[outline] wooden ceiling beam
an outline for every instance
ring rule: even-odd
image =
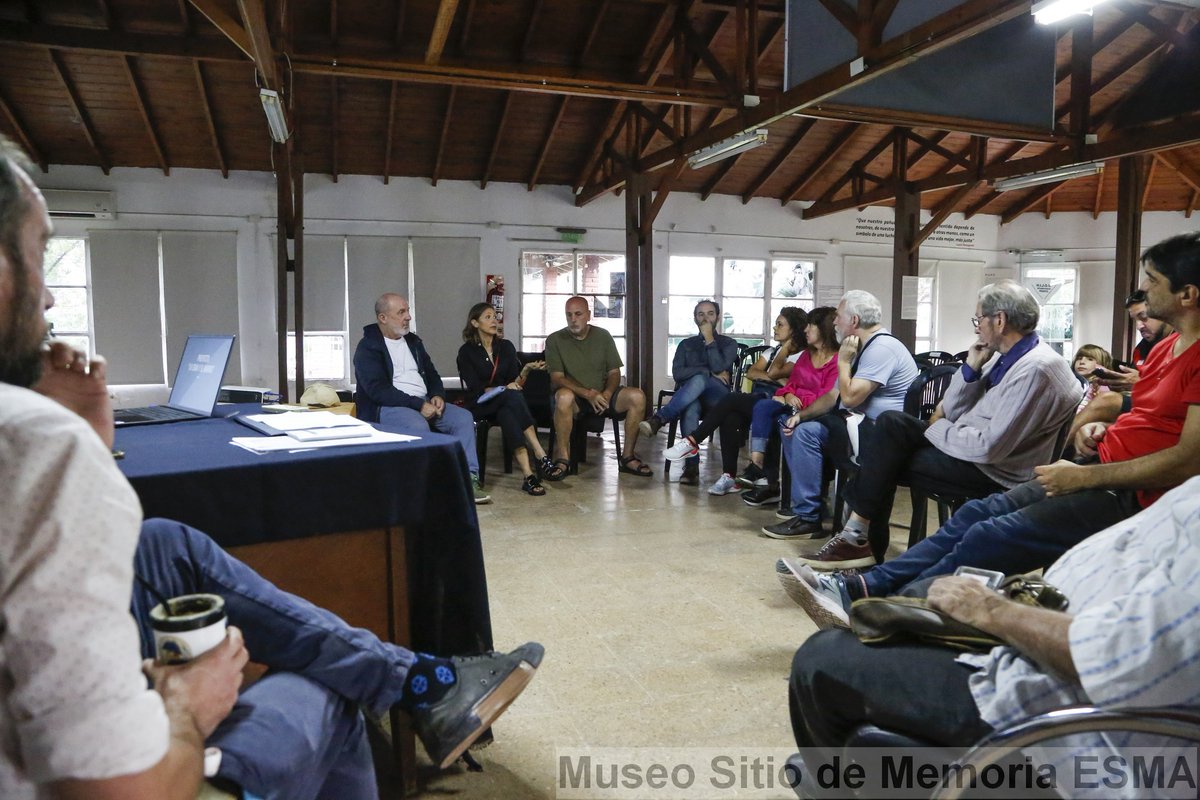
[[[677,141],[681,138],[678,132],[665,122],[665,112],[670,111],[670,106],[664,106],[659,115],[651,112],[641,103],[632,103],[631,108],[636,114],[649,122],[651,126],[663,134],[668,140],[673,142]]]
[[[1039,203],[1048,198],[1063,185],[1068,181],[1059,181],[1033,188],[1026,196],[1022,197],[1001,213],[1001,225],[1008,224],[1027,211],[1033,208]]]
[[[802,141],[816,123],[812,118],[803,121],[786,145],[778,152],[774,158],[751,182],[748,188],[742,195],[742,204],[747,204],[769,179],[774,176],[783,165],[793,154]]]
[[[1142,193],[1141,200],[1141,208],[1146,211],[1146,206],[1155,172],[1158,164],[1158,160],[1152,158],[1147,169],[1145,182]]]
[[[781,205],[785,205],[794,200],[808,187],[811,182],[842,150],[859,130],[859,126],[852,124],[845,124],[837,131],[828,145],[805,170],[792,185],[787,188],[781,198]]]
[[[181,21],[181,32],[186,37],[190,37],[193,31],[193,27],[191,17],[189,11],[189,5],[188,0],[177,0],[178,9]]]
[[[136,33],[63,26],[52,26],[0,21],[0,42],[83,52],[142,56],[149,55],[167,58],[178,58],[238,62],[244,62],[246,57],[223,38]]]
[[[443,123],[431,179],[432,186],[436,186],[441,174],[441,170],[446,146],[450,136],[451,122],[457,87],[450,86]]]
[[[402,43],[405,28],[406,14],[406,4],[405,0],[397,0],[395,3],[396,10],[395,23],[393,29],[393,36],[394,48],[398,50]]]
[[[383,181],[385,185],[389,183],[391,167],[391,157],[394,134],[395,112],[398,96],[398,85],[395,81],[390,84],[387,130],[386,136],[384,158]]]
[[[1185,218],[1190,218],[1197,205],[1198,197],[1200,197],[1200,190],[1193,190],[1189,201],[1185,210]]]
[[[532,191],[535,187],[541,171],[562,121],[568,103],[569,97],[563,97],[560,101],[556,114],[551,124],[545,140],[541,148],[534,168],[527,186],[528,190]]]
[[[715,80],[724,90],[729,101],[736,106],[740,106],[742,101],[740,88],[735,82],[713,54],[708,44],[703,41],[691,26],[685,20],[682,26],[683,39],[687,49],[693,53],[709,70]]]
[[[254,47],[249,34],[243,27],[220,7],[215,0],[189,0],[189,2],[239,49],[247,56],[254,60]]]
[[[245,31],[250,39],[253,60],[266,88],[276,91],[281,91],[282,87],[275,54],[271,44],[265,8],[262,0],[236,0]],[[331,18],[336,17],[336,2],[331,8]],[[284,97],[285,104],[289,99]]]
[[[515,93],[506,93],[504,104],[494,137],[488,160],[481,179],[480,188],[485,189],[490,179],[490,176],[499,153],[502,141],[504,129],[510,113]]]
[[[193,62],[194,72],[202,109],[213,145],[215,155],[218,163],[218,167],[224,178],[228,178],[228,167],[220,140],[212,109],[202,65],[199,61]]]
[[[962,167],[971,167],[970,159],[962,153],[956,153],[939,144],[949,132],[943,132],[935,139],[930,139],[910,131],[907,138],[917,144],[921,154],[919,160],[930,153],[935,153],[948,161],[956,163]],[[910,160],[910,166],[915,162]]]
[[[728,174],[733,169],[735,165],[745,154],[745,151],[721,162],[721,166],[717,170],[710,180],[701,188],[700,196],[702,201],[707,199],[712,193],[716,187]]]
[[[468,0],[464,15],[463,22],[459,39],[459,49],[460,53],[466,53],[468,48],[469,39],[472,27],[472,22],[476,6],[475,0]]]
[[[436,65],[440,61],[458,5],[458,0],[440,0],[431,35],[429,44],[426,50],[424,61],[425,65]]]
[[[660,182],[657,190],[649,208],[641,223],[640,233],[647,238],[652,234],[654,221],[661,210],[673,187],[687,165],[687,160],[681,157],[667,171]]]
[[[44,173],[48,171],[48,162],[39,149],[35,146],[24,125],[4,96],[0,93],[0,108],[24,151],[41,169]]]
[[[931,218],[916,234],[910,248],[910,252],[916,252],[920,246],[948,217],[961,202],[979,185],[980,181],[974,181],[961,186],[950,194],[937,208],[933,210]]]
[[[1200,172],[1183,161],[1179,154],[1174,151],[1167,150],[1153,154],[1157,160],[1174,171],[1194,190],[1200,190]]]
[[[1136,5],[1126,0],[1118,0],[1114,5],[1123,15],[1146,28],[1164,42],[1176,47],[1187,48],[1189,45],[1187,36],[1176,28],[1154,17],[1147,7]]]
[[[332,44],[336,47],[339,36],[339,27],[338,0],[329,0],[329,37]],[[243,0],[239,0],[240,7]]]
[[[104,174],[109,174],[111,167],[111,163],[101,146],[91,118],[81,100],[67,70],[60,52],[50,48],[47,52],[54,73],[66,93],[71,110],[78,121],[89,144],[95,155]]]
[[[1107,170],[1098,173],[1093,201],[1092,215],[1093,219],[1097,219],[1100,213]]]
[[[846,173],[829,187],[818,200],[818,204],[831,201],[844,186],[865,171],[866,167],[889,147],[894,145],[899,128],[892,128],[887,131],[866,154],[856,161]],[[856,196],[860,192],[853,192]]]
[[[586,59],[591,49],[594,44],[602,22],[607,12],[610,5],[610,0],[602,0],[590,27],[587,35],[577,51],[577,55],[576,64],[580,66],[586,63]]]
[[[544,0],[535,0],[519,53],[519,61],[527,61],[529,56],[529,52],[533,42],[533,39],[542,10]]]
[[[140,115],[146,128],[149,139],[164,175],[170,175],[170,169],[159,134],[150,114],[148,101],[138,75],[135,60],[130,56],[125,56],[121,60]]]

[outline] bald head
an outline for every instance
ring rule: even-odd
[[[572,337],[582,340],[587,335],[591,314],[586,300],[580,296],[573,296],[566,301],[565,310],[567,327]]]
[[[375,311],[379,327],[384,337],[391,339],[399,339],[408,334],[412,317],[407,299],[398,293],[385,293],[376,300]]]

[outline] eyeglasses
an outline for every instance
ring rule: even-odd
[[[973,327],[978,327],[980,323],[983,319],[997,316],[1002,312],[997,312],[992,314],[986,314],[979,316],[972,316],[970,320]]]

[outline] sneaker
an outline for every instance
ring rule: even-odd
[[[686,465],[679,480],[680,485],[697,486],[699,483],[699,466],[685,463]]]
[[[775,512],[776,519],[783,521],[787,521],[792,519],[796,516],[795,512],[789,510],[785,511],[783,510],[779,510]]]
[[[413,727],[430,757],[440,769],[448,768],[495,721],[528,685],[543,657],[544,649],[541,644],[530,642],[507,654],[493,652],[477,656],[452,658],[459,679],[442,699],[430,706],[416,710],[412,716]]]
[[[780,559],[776,565],[776,573],[785,591],[792,600],[802,607],[817,626],[822,630],[834,627],[848,628],[851,601],[842,576],[837,574],[817,574],[796,559]]]
[[[668,482],[679,483],[684,475],[685,469],[686,461],[681,459],[669,461],[667,473],[667,478]]]
[[[471,475],[471,481],[473,492],[473,498],[476,505],[491,503],[491,496],[486,492],[477,476]]]
[[[742,493],[743,502],[752,507],[760,507],[779,502],[780,497],[780,491],[778,486],[765,485]]]
[[[664,421],[656,415],[653,415],[639,423],[639,430],[641,435],[650,438],[655,437],[664,424]]]
[[[746,489],[751,489],[768,484],[767,476],[764,470],[757,465],[751,462],[737,479],[738,483]]]
[[[819,537],[823,534],[824,530],[819,520],[805,520],[796,516],[785,521],[761,528],[762,534],[775,539],[806,539]]]
[[[827,571],[857,567],[870,567],[875,565],[875,559],[868,543],[859,544],[839,533],[814,553],[799,555],[798,560],[817,570]]]
[[[689,437],[683,437],[673,445],[664,451],[664,456],[670,460],[682,460],[699,455],[698,445]]]
[[[734,477],[725,472],[708,490],[709,495],[720,496],[734,492],[739,488]]]

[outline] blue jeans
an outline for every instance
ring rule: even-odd
[[[391,426],[414,435],[420,435],[431,430],[449,435],[459,441],[464,449],[470,473],[474,476],[479,476],[479,467],[475,435],[474,418],[471,412],[452,404],[446,404],[442,415],[431,420],[427,420],[416,410],[405,407],[383,407],[380,411],[380,423]]]
[[[233,711],[207,741],[223,751],[220,776],[263,798],[372,800],[377,797],[373,768],[359,706],[381,716],[401,699],[404,682],[414,657],[410,651],[381,641],[368,631],[350,627],[337,616],[281,590],[232,557],[202,532],[170,520],[154,519],[144,521],[133,565],[138,579],[133,588],[131,612],[140,630],[143,658],[155,656],[148,611],[158,602],[140,581],[145,581],[164,597],[208,592],[224,597],[229,623],[242,629],[250,658],[271,668],[269,674],[241,694]]]
[[[782,436],[782,450],[791,473],[791,495],[793,512],[805,521],[820,521],[822,502],[821,494],[823,474],[824,450],[829,438],[829,428],[813,419],[799,424],[791,436]]]
[[[700,424],[702,411],[712,407],[730,392],[730,387],[711,375],[698,374],[678,384],[672,398],[656,415],[667,423],[681,419],[681,430],[684,436],[692,434]],[[699,455],[688,460],[698,463]]]
[[[756,403],[753,407],[750,431],[750,452],[766,453],[772,427],[776,419],[792,411],[791,407],[772,398],[767,398]]]
[[[1050,498],[1035,479],[1010,490],[967,502],[932,536],[926,538],[897,558],[875,567],[862,574],[869,594],[876,597],[894,594],[911,582],[953,573],[959,566],[970,566],[1014,574],[1049,566],[1066,551],[1087,537],[1131,516],[1140,509],[1133,491],[1088,490]]]

